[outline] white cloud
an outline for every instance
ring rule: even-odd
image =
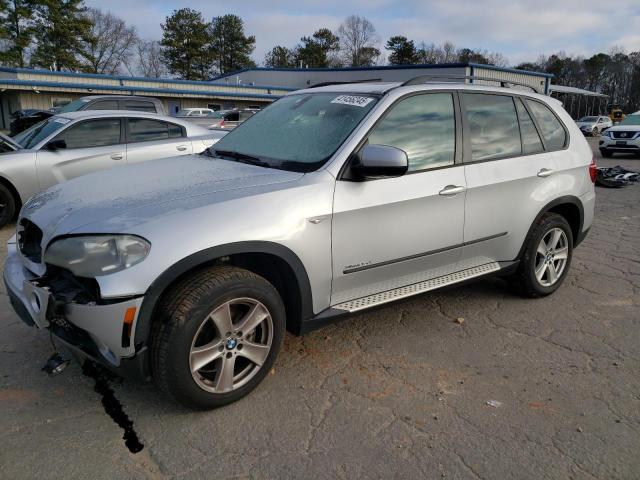
[[[159,38],[161,34],[160,24],[173,10],[187,6],[202,11],[206,19],[227,13],[239,14],[245,21],[247,33],[256,35],[257,43],[254,59],[262,63],[265,53],[275,45],[293,46],[303,37],[322,27],[335,29],[346,16],[355,13],[369,18],[375,24],[381,39],[381,48],[389,36],[401,34],[418,42],[439,43],[448,40],[459,46],[487,49],[505,54],[512,63],[536,59],[539,54],[548,54],[562,50],[571,54],[591,55],[618,45],[629,51],[640,50],[640,0],[557,0],[357,0],[272,0],[268,2],[252,0],[240,2],[212,2],[208,0],[193,0],[188,3],[146,0],[111,0],[106,8],[137,27],[142,36],[149,38]],[[105,8],[104,1],[86,0],[87,5]]]

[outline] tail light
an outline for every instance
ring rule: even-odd
[[[220,121],[219,126],[220,128],[224,128],[225,124],[224,118]]]
[[[597,166],[595,160],[596,159],[592,157],[591,164],[590,162],[589,169],[589,173],[592,183],[596,183],[597,171]]]

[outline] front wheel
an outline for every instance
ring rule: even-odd
[[[180,282],[167,296],[159,307],[159,316],[153,330],[151,356],[153,377],[159,387],[185,406],[198,409],[214,408],[236,401],[249,393],[261,382],[273,364],[284,338],[285,326],[285,310],[276,289],[263,278],[249,271],[234,267],[213,267],[202,270]]]
[[[4,185],[0,184],[0,227],[1,227],[12,221],[15,215],[16,211],[16,201],[13,195],[9,189]]]
[[[549,295],[559,288],[566,276],[571,263],[573,248],[573,238],[571,228],[563,216],[553,213],[545,213],[534,225],[526,240],[524,251],[519,264],[518,269],[511,279],[513,287],[521,295],[534,298]]]

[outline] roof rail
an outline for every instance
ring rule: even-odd
[[[354,84],[372,82],[378,82],[382,81],[379,77],[374,79],[366,79],[350,81],[334,81],[317,83],[305,88],[317,88],[327,86],[341,85],[350,84]]]
[[[410,79],[404,82],[401,86],[414,85],[426,83],[430,81],[451,79],[456,80],[473,80],[494,82],[500,84],[500,87],[509,88],[509,85],[515,85],[530,88],[535,93],[543,94],[543,92],[531,85],[525,83],[514,81],[490,77],[469,75],[447,75],[421,75]]]

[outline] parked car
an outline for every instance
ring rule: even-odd
[[[613,121],[609,117],[605,116],[587,116],[579,119],[576,123],[582,132],[586,135],[598,136],[601,133],[607,129],[613,126]]]
[[[603,157],[612,157],[614,153],[635,153],[636,156],[640,156],[640,111],[626,116],[624,120],[619,124],[610,128],[603,133],[599,141],[599,148]]]
[[[20,149],[21,147],[16,143],[9,137],[1,133],[0,134],[0,154],[15,152],[15,151]]]
[[[543,297],[556,291],[567,276],[574,248],[585,238],[593,219],[595,166],[588,143],[558,100],[521,90],[473,84],[427,83],[419,78],[407,83],[337,85],[296,91],[280,99],[220,140],[210,151],[213,157],[187,156],[180,160],[166,159],[93,174],[51,188],[23,205],[15,237],[9,241],[4,276],[12,306],[27,324],[48,329],[58,345],[125,375],[154,380],[162,390],[191,408],[212,408],[233,402],[253,390],[267,375],[283,342],[285,328],[302,334],[345,315],[489,274],[506,275],[511,286],[526,297]],[[553,307],[548,303],[537,303],[541,315]]]
[[[214,110],[206,108],[185,108],[180,110],[179,110],[176,116],[181,117],[203,117],[208,115],[214,113]]]
[[[231,130],[245,121],[259,111],[255,109],[241,109],[239,110],[231,110],[215,112],[207,116],[206,118],[209,123],[206,127],[212,129],[226,129]]]
[[[223,136],[225,132],[214,132],[178,119],[140,112],[116,111],[79,111],[56,115],[15,136],[12,141],[20,149],[0,156],[0,226],[12,220],[22,203],[34,194],[60,182],[94,171],[155,159],[203,152]]]
[[[10,135],[15,135],[21,132],[35,124],[40,122],[54,115],[52,111],[33,109],[27,109],[14,112],[11,116],[13,120],[10,123]]]
[[[161,101],[153,97],[124,95],[92,95],[79,98],[56,110],[56,113],[65,113],[88,110],[125,110],[145,112],[150,113],[167,114]]]

